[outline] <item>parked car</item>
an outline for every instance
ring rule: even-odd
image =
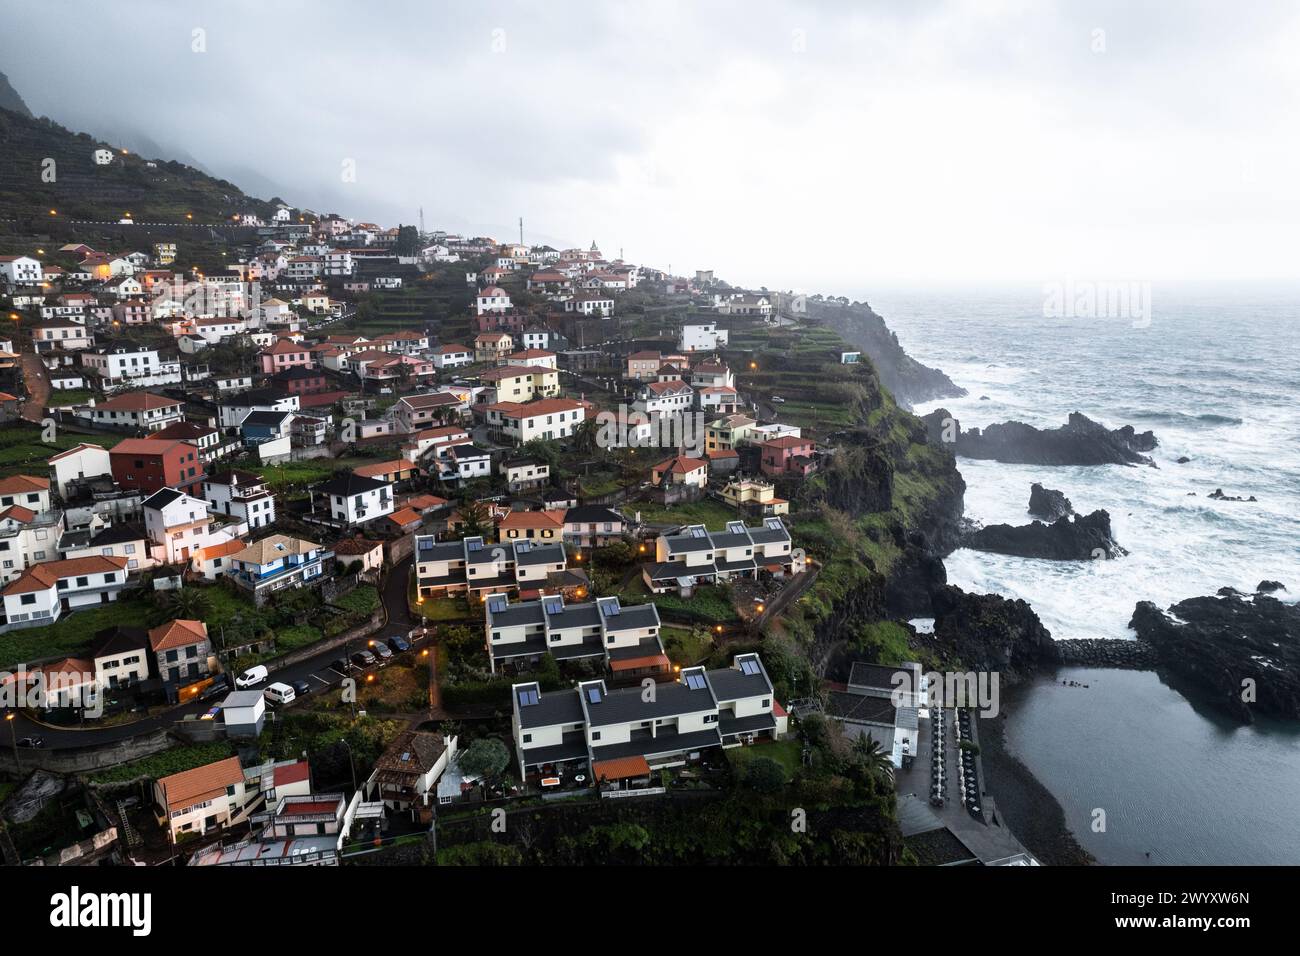
[[[362,650],[352,654],[350,660],[355,666],[364,668],[374,665],[376,662],[374,655],[367,650]]]
[[[787,401],[783,397],[776,395],[772,395],[770,400],[774,403],[783,404]]]
[[[411,644],[406,638],[400,635],[394,635],[387,638],[387,644],[394,652],[399,653],[405,652],[411,650]]]
[[[199,693],[199,700],[208,700],[228,693],[230,689],[229,677],[225,674],[219,674],[214,676],[211,683]]]
[[[296,690],[291,686],[281,682],[276,682],[269,685],[263,692],[263,696],[267,703],[274,705],[286,705],[293,702],[296,698]]]
[[[248,689],[268,679],[269,671],[265,665],[257,665],[250,668],[237,677],[235,681],[235,686],[240,689]]]
[[[34,749],[43,747],[44,743],[43,738],[38,736],[27,736],[19,739],[17,743],[19,747],[30,748]]]
[[[332,669],[341,674],[346,674],[357,666],[344,658],[340,658],[333,661],[330,665]]]
[[[380,663],[386,663],[392,660],[394,655],[392,651],[386,644],[381,641],[376,641],[371,645],[370,650]]]
[[[293,688],[297,696],[301,697],[310,693],[311,687],[310,682],[303,680],[299,680],[289,682]]]

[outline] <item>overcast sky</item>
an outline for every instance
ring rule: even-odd
[[[423,205],[426,226],[512,238],[523,215],[526,240],[587,245],[681,272],[708,267],[737,283],[846,293],[915,280],[1298,278],[1295,233],[1300,192],[1300,4],[1285,2],[904,2],[877,4],[610,2],[448,3],[141,0],[126,3],[1,0],[0,66],[33,111],[76,129],[133,136],[234,181],[251,193],[387,224],[412,221]],[[342,182],[345,159],[355,161],[355,182]]]

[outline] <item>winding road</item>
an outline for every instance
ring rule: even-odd
[[[18,739],[29,736],[42,737],[44,750],[70,750],[92,748],[113,744],[129,738],[171,728],[174,723],[189,714],[202,713],[219,704],[219,697],[207,700],[197,700],[140,720],[106,727],[64,728],[36,722],[20,711],[13,721],[5,721],[8,732],[0,731],[0,747],[12,747],[11,733]],[[295,664],[277,667],[274,661],[267,663],[270,671],[267,681],[257,686],[261,689],[273,682],[307,681],[314,694],[339,685],[344,676],[331,667],[331,662],[350,653],[348,648],[332,645]],[[407,557],[392,569],[385,580],[381,596],[388,615],[388,624],[378,632],[383,637],[398,635],[406,636],[417,623],[411,617],[407,603],[407,588],[413,558]],[[351,644],[352,650],[359,650],[358,641]],[[20,758],[25,752],[19,747]]]

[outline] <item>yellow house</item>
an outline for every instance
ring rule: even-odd
[[[721,493],[724,500],[736,507],[743,508],[762,517],[786,515],[789,511],[789,502],[775,496],[774,487],[771,483],[751,478],[734,479],[725,486]]]

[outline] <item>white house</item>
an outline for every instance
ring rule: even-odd
[[[456,343],[442,345],[431,351],[430,358],[435,368],[440,369],[460,367],[472,364],[474,360],[472,351],[464,346]]]
[[[31,566],[0,592],[3,597],[6,629],[54,623],[65,612],[115,601],[127,581],[126,559],[121,557],[93,557],[45,562]]]
[[[346,472],[338,475],[314,487],[313,491],[326,496],[329,503],[331,518],[349,525],[366,523],[392,513],[394,502],[391,483]]]
[[[481,315],[492,313],[502,313],[510,311],[512,307],[510,296],[498,286],[489,286],[479,291],[476,300],[476,314]]]
[[[581,401],[561,398],[548,398],[524,404],[512,402],[499,402],[486,406],[485,418],[489,428],[519,445],[536,438],[559,439],[570,437],[586,417],[587,404]]]
[[[683,325],[679,333],[678,344],[679,350],[683,352],[716,351],[728,344],[729,334],[727,330],[718,328],[715,322],[705,324],[691,324]]]
[[[130,392],[112,398],[94,405],[91,410],[94,425],[133,430],[157,431],[182,420],[183,401],[145,392]]]
[[[106,391],[127,387],[178,384],[181,380],[181,367],[178,361],[161,361],[156,348],[149,348],[132,343],[122,343],[97,351],[83,352],[81,359],[83,367],[92,370],[98,375],[101,387]]]
[[[69,481],[111,474],[110,458],[108,450],[102,446],[80,443],[53,456],[49,459],[56,492],[62,498],[66,498],[69,492],[68,485]]]
[[[212,524],[206,502],[171,488],[164,488],[147,497],[143,504],[144,523],[154,557],[165,564],[188,563],[192,553],[210,543],[209,536]]]
[[[235,469],[223,475],[208,475],[203,482],[203,493],[211,511],[219,514],[232,515],[244,520],[250,530],[270,525],[275,521],[275,497],[261,476],[243,470]]]
[[[43,278],[41,262],[31,257],[25,256],[0,256],[0,276],[7,281],[8,285],[13,286],[41,283]]]

